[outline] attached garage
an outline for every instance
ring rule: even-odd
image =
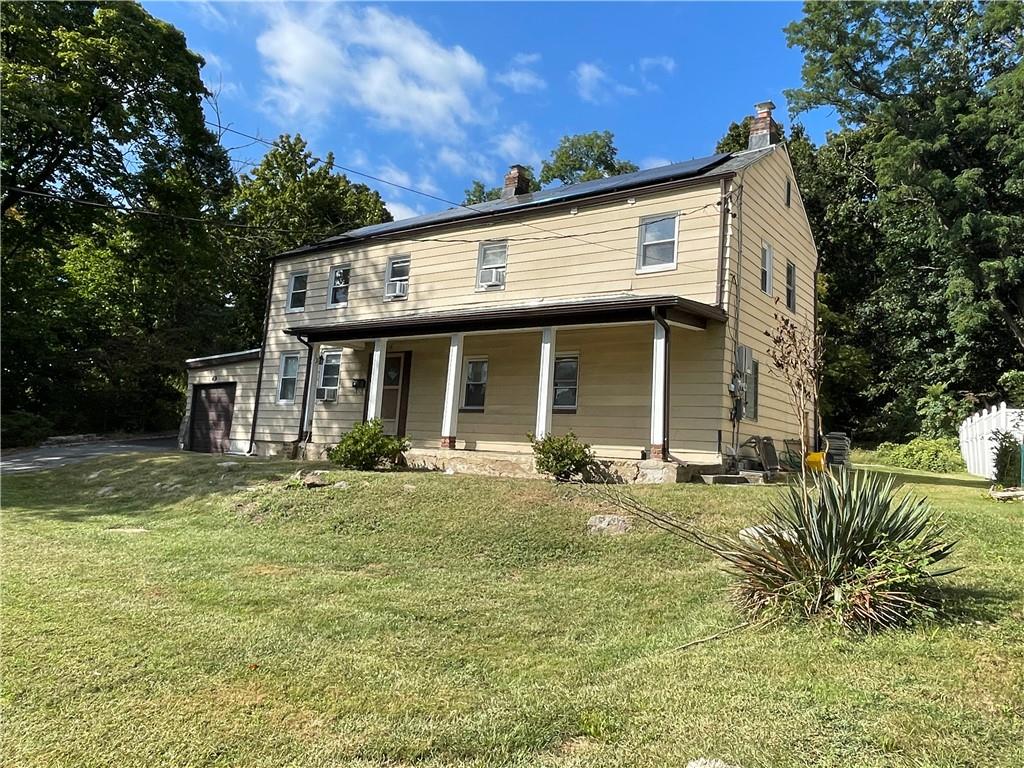
[[[260,349],[243,352],[186,360],[189,387],[186,408],[179,435],[179,446],[186,450],[210,453],[244,453],[248,451],[257,389]]]

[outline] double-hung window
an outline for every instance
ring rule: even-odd
[[[299,312],[304,310],[306,303],[308,277],[308,273],[293,273],[289,279],[289,286],[287,312]]]
[[[578,383],[579,361],[578,354],[555,356],[553,383],[554,388],[553,399],[553,407],[554,411],[575,412],[578,399]]]
[[[347,265],[332,267],[329,278],[327,304],[331,307],[339,307],[347,305],[348,300],[351,272],[351,268]]]
[[[324,353],[321,358],[320,379],[319,385],[316,391],[316,400],[321,401],[333,402],[337,400],[338,389],[339,385],[342,353],[338,351]]]
[[[796,267],[793,262],[787,261],[786,270],[786,305],[789,310],[795,312],[796,310]]]
[[[483,411],[485,403],[488,372],[488,360],[484,358],[470,358],[465,361],[462,410]]]
[[[290,403],[294,402],[296,389],[299,361],[299,354],[284,354],[281,359],[279,378],[278,401],[282,403]]]
[[[410,261],[410,256],[393,256],[388,261],[385,279],[385,300],[399,300],[407,298],[409,289]]]
[[[774,257],[773,249],[770,243],[762,242],[761,251],[761,278],[760,287],[763,292],[770,295],[772,292],[772,280]]]
[[[675,269],[676,262],[677,213],[669,213],[653,216],[645,217],[640,220],[638,246],[637,273],[652,272]]]
[[[478,290],[501,290],[505,287],[507,267],[507,242],[501,241],[499,242],[485,242],[480,245],[478,260],[478,274],[477,286]]]

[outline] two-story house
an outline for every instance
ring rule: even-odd
[[[184,448],[318,457],[358,421],[380,419],[388,432],[409,438],[411,463],[441,467],[527,467],[531,453],[528,436],[572,431],[602,458],[715,465],[736,441],[756,434],[784,438],[798,435],[785,384],[766,363],[767,331],[776,325],[775,313],[786,313],[808,327],[815,323],[816,250],[788,154],[767,103],[758,105],[747,151],[712,156],[609,178],[530,193],[521,167],[512,166],[498,200],[350,231],[275,257],[263,346],[256,350],[188,361],[191,395],[181,438]]]

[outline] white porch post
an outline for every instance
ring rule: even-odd
[[[367,421],[380,418],[383,388],[384,368],[387,349],[387,338],[380,338],[375,340],[372,355],[372,360],[367,407]]]
[[[666,413],[665,409],[666,399],[668,352],[668,330],[662,323],[656,321],[654,325],[652,373],[650,437],[651,459],[667,459]]]
[[[553,399],[553,379],[554,371],[556,327],[546,327],[542,331],[537,401],[536,419],[534,432],[536,439],[541,439],[551,433],[551,423]]]
[[[306,408],[303,419],[303,430],[306,435],[310,434],[311,430],[316,398],[316,392],[319,382],[319,374],[320,350],[318,346],[314,344],[312,356],[310,362],[311,369],[308,378],[308,387],[310,391],[306,398]]]
[[[455,444],[457,432],[459,384],[461,376],[463,352],[463,334],[459,333],[451,335],[449,348],[447,373],[445,389],[441,437],[441,448],[455,449]]]

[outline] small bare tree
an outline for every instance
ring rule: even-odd
[[[800,467],[801,483],[806,493],[807,483],[805,458],[808,452],[809,433],[812,427],[810,413],[817,413],[821,368],[821,354],[822,340],[813,329],[797,323],[789,315],[776,312],[774,316],[776,328],[764,332],[771,342],[767,352],[772,365],[788,385],[790,403],[799,425],[801,450]]]

